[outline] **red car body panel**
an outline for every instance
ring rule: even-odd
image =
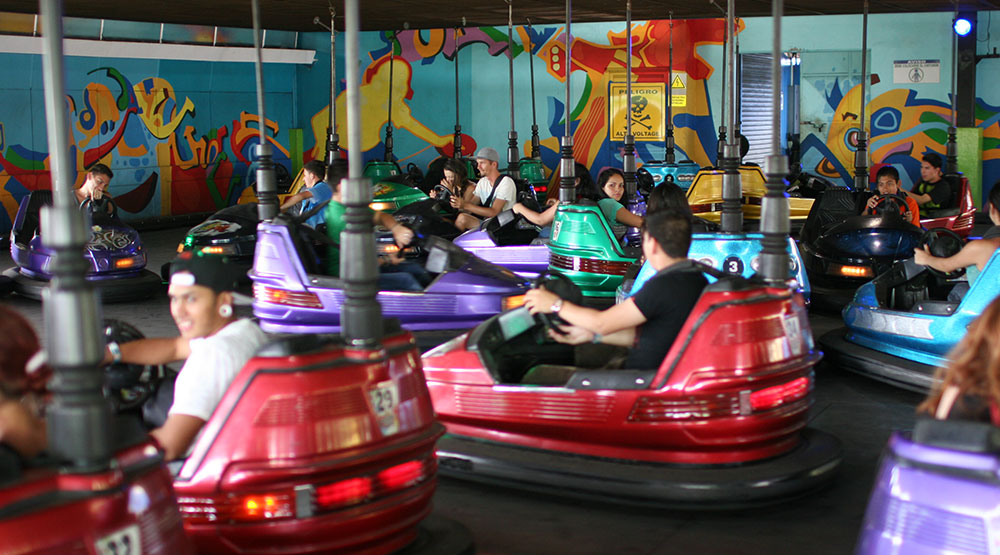
[[[19,480],[0,489],[0,552],[33,555],[92,555],[115,546],[122,552],[138,553],[158,555],[186,555],[194,552],[183,530],[171,484],[171,477],[155,447],[148,442],[118,452],[111,470],[86,474],[52,468],[28,470]]]
[[[949,229],[962,237],[968,237],[972,231],[974,224],[976,208],[971,193],[969,183],[967,177],[962,176],[959,180],[960,184],[958,214],[950,216],[937,218],[921,219],[921,227],[926,229],[941,228],[941,227]]]
[[[434,446],[443,429],[434,416],[413,337],[406,331],[386,337],[380,350],[350,349],[337,339],[296,347],[296,342],[316,340],[317,335],[286,339],[288,353],[263,350],[238,373],[174,481],[186,530],[202,553],[337,553],[380,554],[398,550],[416,539],[418,523],[428,514],[436,482]],[[377,406],[383,394],[396,397],[380,412]],[[271,511],[270,517],[260,517],[261,511]]]
[[[705,290],[661,366],[645,387],[636,389],[591,389],[498,383],[478,353],[466,350],[469,333],[424,355],[424,370],[437,414],[450,433],[529,447],[614,459],[693,464],[724,464],[754,461],[782,454],[796,447],[800,431],[806,424],[813,385],[812,368],[821,356],[814,348],[803,297],[782,288],[757,288],[728,291]],[[760,410],[749,408],[750,395],[762,389],[792,387],[787,396]],[[641,406],[664,407],[673,417],[644,419],[637,416]]]

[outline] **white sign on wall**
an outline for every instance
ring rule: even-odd
[[[908,84],[931,83],[940,83],[940,60],[895,60],[893,66],[893,82],[897,84],[904,83]]]

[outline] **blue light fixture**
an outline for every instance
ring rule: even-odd
[[[971,32],[972,28],[972,24],[970,20],[961,16],[960,18],[955,19],[953,27],[956,34],[960,36],[966,36]]]

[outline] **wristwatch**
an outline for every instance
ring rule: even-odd
[[[563,298],[557,298],[553,303],[550,308],[550,312],[554,314],[558,314],[561,309],[563,305]]]
[[[121,362],[122,358],[122,353],[120,347],[118,343],[114,341],[109,341],[107,345],[108,350],[112,356],[112,363],[117,363]]]

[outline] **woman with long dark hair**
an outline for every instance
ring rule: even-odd
[[[42,399],[51,370],[43,364],[38,338],[29,322],[18,313],[0,305],[0,444],[9,448],[25,459],[38,455],[46,447],[46,428],[42,416]]]

